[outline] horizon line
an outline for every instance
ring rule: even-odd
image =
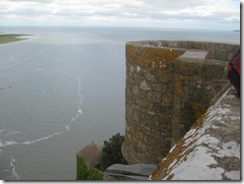
[[[142,26],[117,26],[99,25],[89,25],[85,26],[81,25],[76,26],[70,25],[69,26],[63,25],[0,25],[0,27],[33,27],[31,28],[35,27],[38,28],[42,27],[53,28],[86,28],[130,28],[134,29],[136,28],[141,29],[139,28],[146,29],[160,29],[173,30],[171,29],[180,30],[190,30],[207,31],[225,31],[236,32],[240,32],[240,29],[212,29],[188,28],[182,28],[170,27],[172,28],[164,27],[160,27]]]

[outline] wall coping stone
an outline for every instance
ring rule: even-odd
[[[180,58],[194,58],[201,59],[205,59],[205,58],[208,53],[207,51],[184,51],[186,52],[179,57]]]
[[[210,107],[207,111],[186,134],[183,138],[181,138],[169,152],[167,156],[159,163],[149,178],[151,180],[241,180],[240,144],[241,140],[240,119],[240,98],[237,97],[234,88],[232,87],[221,96],[215,104]]]

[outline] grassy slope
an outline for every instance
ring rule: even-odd
[[[17,34],[0,34],[0,44],[8,43],[13,42],[24,40],[26,39],[24,38],[18,38],[19,36],[23,36],[25,35]]]
[[[76,154],[77,160],[77,171],[76,180],[103,180],[103,173],[99,170],[97,169],[92,167],[88,167],[85,163],[83,158],[77,155]]]

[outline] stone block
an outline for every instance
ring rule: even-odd
[[[222,50],[224,51],[220,50],[221,51],[217,50],[215,53],[215,59],[222,60],[227,60],[227,56],[226,51]]]
[[[149,81],[143,80],[140,84],[140,89],[147,91],[149,91],[153,88],[150,87],[152,87],[152,83]]]
[[[152,91],[148,93],[147,98],[148,101],[153,103],[157,103],[161,101],[162,95],[162,93],[156,91]]]
[[[213,64],[204,64],[203,66],[202,73],[202,77],[204,80],[205,81],[212,81],[216,80],[225,79],[227,80],[227,72],[226,68],[227,64],[225,63],[221,64],[217,64],[211,63]]]
[[[151,88],[154,92],[155,91],[166,92],[168,87],[167,86],[165,83],[155,83],[157,84],[153,84]]]
[[[185,51],[187,52],[183,52],[185,53],[183,54],[178,58],[192,58],[201,59],[205,59],[205,58],[208,53],[209,52],[203,51]]]

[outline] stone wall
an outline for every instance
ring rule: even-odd
[[[124,157],[130,164],[139,163],[157,163],[164,158],[172,146],[190,129],[193,124],[220,95],[226,90],[229,85],[227,78],[227,62],[232,58],[234,53],[239,49],[239,45],[235,45],[219,43],[180,41],[143,41],[141,42],[128,42],[126,45],[126,119],[125,140],[122,146],[122,152]]]
[[[151,180],[207,180],[241,180],[241,157],[240,153],[241,135],[240,112],[240,98],[237,97],[234,88],[229,88],[217,101],[214,105],[209,108],[205,114],[201,116],[193,126],[177,143],[162,160],[154,170],[149,178]]]

